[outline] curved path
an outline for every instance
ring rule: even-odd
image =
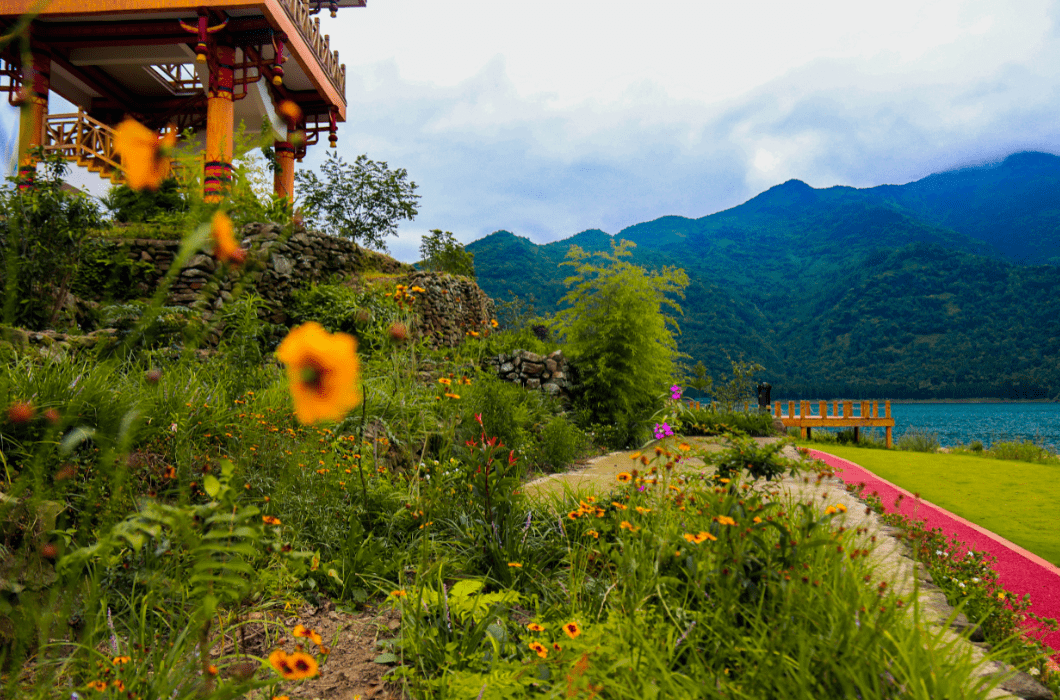
[[[865,494],[878,493],[887,512],[896,512],[925,522],[927,529],[940,528],[947,538],[952,535],[973,549],[987,552],[998,559],[994,567],[1002,587],[1022,598],[1026,594],[1030,595],[1032,612],[1042,617],[1060,619],[1060,568],[1032,553],[983,528],[922,499],[918,499],[911,493],[875,475],[857,464],[818,450],[809,449],[810,456],[823,461],[833,469],[836,477],[847,483],[866,483]],[[1060,630],[1045,637],[1044,642],[1057,652],[1051,657],[1060,664]],[[896,509],[895,502],[900,494],[904,497]]]

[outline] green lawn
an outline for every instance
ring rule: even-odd
[[[820,450],[858,464],[884,479],[920,495],[924,499],[983,527],[1055,564],[1060,564],[1060,466],[942,453],[936,454],[891,450],[866,449],[800,441],[799,445]]]

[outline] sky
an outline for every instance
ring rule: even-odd
[[[420,196],[417,216],[386,241],[390,254],[406,263],[419,260],[420,238],[432,229],[447,230],[464,245],[503,228],[541,245],[596,227],[612,235],[629,226],[670,214],[697,218],[736,206],[770,187],[796,177],[814,187],[898,185],[944,170],[996,161],[1020,149],[1060,153],[1060,3],[1037,0],[895,0],[886,4],[823,0],[717,1],[538,0],[530,4],[481,0],[368,0],[367,7],[342,9],[334,20],[321,12],[322,27],[347,68],[347,121],[339,127],[339,154],[349,162],[361,154],[407,171]],[[327,155],[323,139],[301,166],[316,169]]]

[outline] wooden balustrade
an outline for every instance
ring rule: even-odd
[[[290,18],[298,29],[306,43],[314,52],[320,64],[324,69],[335,87],[344,95],[346,84],[345,65],[339,63],[338,51],[331,52],[330,47],[330,39],[328,35],[320,35],[320,17],[311,17],[309,7],[305,0],[280,0]]]

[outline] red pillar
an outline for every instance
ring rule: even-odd
[[[214,47],[216,61],[211,64],[210,86],[207,96],[207,118],[204,181],[204,199],[208,202],[218,202],[222,199],[223,193],[230,186],[232,174],[234,107],[232,98],[235,51],[233,47],[218,45]]]
[[[29,152],[31,148],[45,144],[45,125],[48,112],[48,98],[50,86],[50,56],[34,48],[29,65],[24,65],[22,69],[22,85],[21,94],[23,101],[20,118],[19,146],[19,175],[32,179],[35,169],[35,162]]]
[[[294,146],[286,141],[275,141],[274,145],[276,164],[276,169],[274,173],[274,193],[278,196],[282,196],[293,202],[294,196]]]

